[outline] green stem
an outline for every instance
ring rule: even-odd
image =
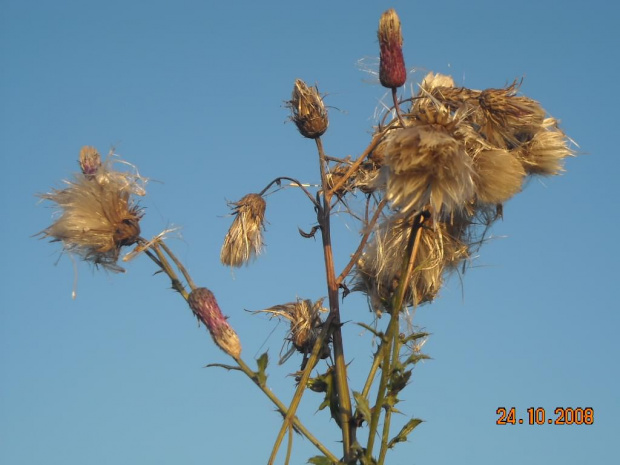
[[[386,334],[386,339],[380,348],[383,352],[382,371],[376,402],[372,412],[366,454],[367,460],[371,460],[380,415],[386,397],[388,381],[395,363],[398,359],[400,345],[398,341],[399,335],[399,322],[400,312],[404,303],[404,298],[409,282],[409,277],[412,271],[419,245],[421,226],[426,217],[426,213],[420,213],[414,217],[400,274],[401,278],[391,303],[390,320]],[[382,439],[382,450],[388,445],[384,438],[389,432],[389,422],[392,417],[386,413],[384,421],[384,431]],[[385,458],[385,452],[381,453]]]
[[[338,463],[338,458],[321,443],[301,422],[297,417],[291,414],[291,410],[286,408],[286,407],[275,395],[268,387],[260,383],[256,373],[248,367],[242,359],[235,359],[241,371],[249,377],[254,383],[271,401],[278,409],[285,418],[290,418],[291,422],[300,433],[304,435],[314,446],[330,460],[335,463]],[[289,422],[284,423],[290,426]]]

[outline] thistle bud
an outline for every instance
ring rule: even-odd
[[[225,352],[233,358],[238,359],[241,353],[241,345],[237,334],[229,324],[226,317],[222,313],[213,293],[208,288],[196,288],[189,295],[188,302],[191,309],[196,316],[206,327],[210,333],[215,343]]]
[[[88,177],[92,177],[96,172],[102,164],[100,155],[94,147],[90,146],[82,146],[79,157],[79,163],[83,174]]]
[[[302,80],[296,79],[291,100],[287,102],[292,114],[291,118],[295,123],[300,133],[306,138],[315,139],[324,134],[328,127],[329,123],[327,113],[322,99],[316,87],[308,87]]]
[[[258,194],[248,194],[239,201],[231,203],[236,216],[225,238],[220,257],[223,264],[238,267],[244,264],[247,264],[251,257],[260,254],[262,247],[262,231],[266,206],[265,200]]]
[[[383,13],[380,19],[378,33],[378,38],[380,46],[380,69],[379,76],[381,84],[385,87],[390,88],[396,88],[402,86],[406,80],[406,71],[402,49],[403,42],[400,22],[399,18],[394,9],[390,9]]]

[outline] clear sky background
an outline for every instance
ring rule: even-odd
[[[112,146],[151,180],[141,229],[147,238],[175,225],[183,230],[169,241],[199,284],[211,288],[241,339],[246,361],[270,350],[269,385],[287,403],[292,394],[298,357],[276,366],[287,326],[243,311],[291,301],[297,296],[316,299],[326,295],[319,242],[300,238],[296,230],[314,225],[313,211],[299,192],[289,189],[268,197],[266,253],[250,267],[232,271],[219,264],[219,250],[230,221],[226,202],[258,191],[275,176],[286,175],[316,183],[318,176],[314,146],[298,134],[283,105],[297,77],[318,85],[330,107],[330,128],[323,140],[329,155],[356,156],[368,144],[376,110],[386,91],[356,63],[360,60],[372,69],[378,58],[376,30],[381,12],[394,6],[402,19],[410,86],[430,70],[452,75],[458,84],[474,88],[499,87],[523,77],[522,93],[540,101],[579,145],[581,156],[568,160],[564,176],[534,180],[504,207],[505,219],[494,226],[493,235],[465,275],[451,278],[435,302],[416,311],[415,323],[433,334],[423,349],[434,359],[417,365],[396,425],[414,415],[426,421],[391,454],[390,464],[505,463],[611,463],[617,459],[620,410],[618,268],[618,131],[617,124],[619,60],[618,7],[609,1],[429,1],[361,2],[58,1],[0,0],[0,187],[3,216],[0,309],[0,462],[9,465],[49,465],[266,463],[281,420],[269,402],[243,375],[203,366],[227,360],[166,280],[145,256],[128,264],[126,275],[112,274],[78,263],[77,299],[72,300],[74,265],[58,246],[31,236],[50,224],[52,210],[35,198],[78,170],[76,159],[82,145],[95,145],[104,154]],[[592,426],[496,426],[496,408],[514,406],[522,419],[528,407],[593,407],[596,419]],[[370,335],[347,323],[344,334],[352,388],[360,391],[372,351]],[[322,398],[308,391],[300,410],[301,419],[339,455],[337,430],[325,411],[315,412]],[[336,218],[337,267],[355,248],[355,224]],[[363,297],[345,299],[343,320],[372,322]],[[306,440],[296,438],[293,463],[303,463],[316,452]]]

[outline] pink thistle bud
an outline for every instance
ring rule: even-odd
[[[406,80],[406,70],[403,56],[402,47],[403,42],[400,22],[399,18],[394,9],[390,9],[383,13],[380,19],[378,33],[378,38],[380,46],[380,71],[379,76],[381,84],[385,87],[390,88],[396,88],[402,86]]]
[[[241,345],[237,334],[229,324],[226,317],[222,313],[216,300],[212,292],[206,288],[196,288],[189,295],[188,302],[191,309],[196,316],[207,328],[216,344],[226,353],[236,359],[240,358],[241,350]]]
[[[94,147],[90,146],[83,146],[80,152],[79,159],[79,163],[83,174],[88,177],[92,177],[96,172],[102,164],[100,155]]]

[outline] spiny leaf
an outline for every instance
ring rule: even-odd
[[[413,354],[407,358],[405,362],[404,363],[405,366],[411,364],[415,364],[421,360],[424,360],[431,359],[431,357],[425,354],[417,353],[418,354]]]
[[[371,414],[371,410],[369,404],[368,399],[362,396],[360,392],[353,391],[353,395],[357,406],[357,411],[366,422],[370,424]]]
[[[403,339],[402,343],[405,344],[408,342],[419,339],[429,336],[429,333],[421,332],[419,333],[415,333],[411,334],[405,338]]]
[[[400,370],[395,370],[392,374],[390,378],[388,383],[388,387],[389,393],[394,395],[401,391],[401,390],[405,388],[412,374],[411,370],[402,371]]]
[[[405,424],[401,430],[393,439],[388,442],[388,448],[391,448],[397,443],[406,441],[408,436],[423,420],[415,418],[410,420]]]

